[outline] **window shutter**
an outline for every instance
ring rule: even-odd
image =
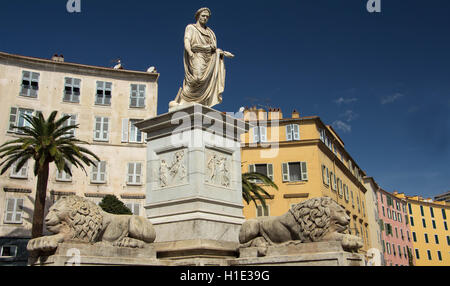
[[[123,119],[122,120],[122,142],[128,142],[128,131],[129,119],[127,118]]]
[[[91,175],[91,179],[93,182],[97,182],[98,181],[97,177],[98,170],[100,166],[100,162],[97,162],[97,166],[92,166]]]
[[[326,178],[325,167],[326,166],[322,165],[322,175],[323,183],[326,184]]]
[[[264,126],[260,126],[260,138],[261,142],[267,142],[267,128]]]
[[[291,141],[293,140],[292,135],[292,125],[287,125],[286,128],[286,139],[287,141]]]
[[[293,140],[300,140],[299,127],[299,125],[297,124],[293,124]]]
[[[108,136],[109,124],[109,118],[105,118],[107,117],[103,118],[103,135],[102,139],[108,140]]]
[[[105,182],[106,180],[106,162],[104,161],[101,162],[100,175],[100,180],[101,182]]]
[[[94,126],[94,139],[100,139],[101,125],[101,118],[99,117],[95,117]]]
[[[249,166],[248,164],[249,172],[249,173],[253,173],[256,172],[256,169],[254,164],[250,164]]]
[[[327,181],[327,185],[330,185],[330,177],[329,170],[326,166],[326,171]]]
[[[14,221],[18,223],[20,223],[22,222],[22,218],[23,202],[25,200],[21,199],[16,199],[15,210],[15,216]]]
[[[139,92],[138,107],[145,107],[145,103],[146,95],[145,93],[146,87],[145,85],[139,85]]]
[[[136,177],[135,181],[138,185],[139,184],[141,183],[142,171],[142,164],[140,163],[136,163],[135,168],[135,179]]]
[[[255,143],[259,143],[260,139],[259,141],[259,127],[257,126],[252,128],[253,134],[253,142]]]
[[[267,175],[271,180],[275,179],[273,177],[273,164],[267,164]]]
[[[127,183],[133,183],[134,176],[135,172],[134,167],[135,167],[134,163],[128,163],[127,181]]]
[[[290,181],[289,171],[289,167],[288,163],[282,163],[282,172],[283,182],[286,182]]]
[[[9,198],[7,201],[6,214],[5,218],[5,222],[12,222],[13,220],[13,216],[15,204],[15,199],[13,198]]]
[[[18,112],[18,108],[14,107],[11,107],[10,112],[9,124],[9,128],[8,131],[14,132],[17,130],[13,127],[17,125]]]
[[[301,178],[302,180],[307,181],[308,179],[307,167],[307,163],[305,162],[301,162]]]
[[[134,207],[133,210],[134,215],[138,215],[139,217],[140,213],[140,204],[136,204],[136,202],[133,207]]]

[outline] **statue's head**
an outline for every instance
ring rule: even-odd
[[[202,8],[201,8],[195,13],[195,17],[196,21],[198,21],[202,24],[206,24],[206,23],[209,19],[211,16],[211,11],[209,8],[205,7]]]

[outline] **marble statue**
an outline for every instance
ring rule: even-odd
[[[343,208],[337,204],[334,200],[328,197],[320,197],[311,199],[293,206],[286,214],[278,217],[260,217],[248,220],[242,225],[239,235],[239,240],[242,248],[249,247],[267,247],[273,245],[280,245],[288,243],[318,242],[321,241],[340,241],[343,249],[350,252],[355,252],[364,245],[360,237],[348,234],[347,232],[350,219]]]
[[[45,221],[47,229],[55,235],[41,237],[30,240],[27,246],[27,251],[51,251],[56,249],[59,243],[68,242],[80,242],[92,244],[107,245],[120,247],[143,248],[148,244],[154,242],[156,238],[156,234],[152,224],[148,220],[143,217],[132,215],[116,215],[105,212],[93,202],[81,197],[73,195],[61,198],[51,207]]]
[[[221,103],[225,84],[225,72],[224,57],[233,58],[235,55],[217,48],[217,40],[213,31],[206,25],[211,15],[210,9],[205,7],[198,10],[195,15],[196,23],[187,25],[184,38],[184,65],[185,75],[182,88],[181,87],[175,100],[170,102],[169,106],[169,110],[189,103],[198,103],[210,107]]]

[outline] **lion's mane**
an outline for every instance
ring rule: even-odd
[[[63,205],[66,208],[68,208],[68,216],[62,219],[66,221],[69,226],[73,231],[73,235],[72,239],[92,243],[96,242],[101,231],[103,218],[101,208],[94,203],[77,196],[67,196],[69,197],[64,197],[57,201],[57,204]]]
[[[323,236],[327,233],[330,226],[330,214],[331,212],[330,207],[333,203],[336,204],[331,198],[327,197],[323,197],[319,198],[314,198],[298,204],[292,207],[290,211],[298,222],[300,226],[300,231],[303,238],[304,242],[313,242],[320,241]]]

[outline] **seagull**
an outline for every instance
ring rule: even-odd
[[[123,69],[123,67],[121,63],[121,60],[119,59],[118,58],[117,63],[114,67],[114,69]]]

